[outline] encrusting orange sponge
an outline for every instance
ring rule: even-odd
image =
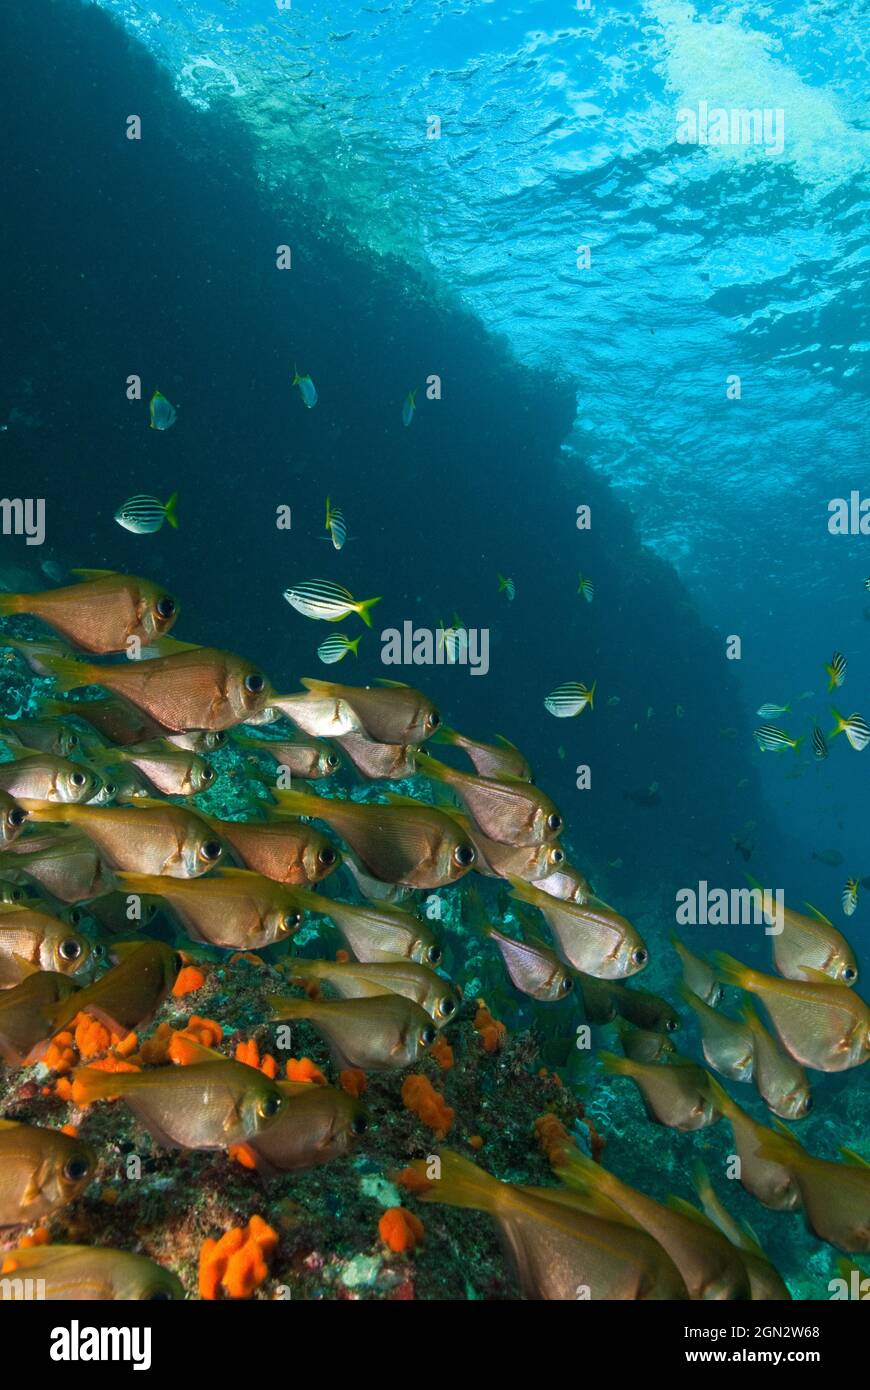
[[[403,1083],[401,1093],[403,1104],[427,1126],[439,1135],[446,1135],[452,1125],[455,1112],[433,1088],[427,1077],[417,1074],[413,1074],[406,1077]]]
[[[201,1248],[199,1263],[199,1291],[203,1300],[214,1300],[223,1295],[235,1299],[248,1299],[268,1276],[268,1262],[277,1247],[279,1238],[276,1232],[257,1215],[250,1218],[247,1228],[231,1228],[219,1240],[207,1239]]]
[[[500,1049],[507,1034],[507,1029],[504,1024],[493,1018],[484,1000],[478,999],[479,1006],[473,1021],[473,1025],[480,1034],[484,1049],[488,1053],[494,1053]]]
[[[413,1213],[402,1206],[387,1209],[381,1216],[378,1229],[380,1237],[393,1253],[412,1252],[424,1237],[424,1227],[422,1221]]]

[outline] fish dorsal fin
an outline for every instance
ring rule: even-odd
[[[776,1133],[781,1137],[789,1141],[797,1147],[801,1147],[796,1137],[787,1125],[775,1114],[771,1114],[770,1118],[772,1126]]]
[[[20,1127],[20,1122],[6,1119],[0,1118],[0,1132],[7,1131]]]
[[[321,1093],[324,1088],[309,1081],[299,1081],[295,1082],[280,1080],[275,1083],[282,1094],[289,1099],[294,1099],[305,1094],[310,1094],[315,1091]]]
[[[110,569],[80,568],[73,568],[69,572],[81,579],[85,582],[109,576],[117,575],[120,572]]]
[[[828,926],[832,927],[834,925],[828,917],[813,905],[805,901],[804,905],[814,918]]]
[[[375,684],[386,688],[401,689],[410,689],[409,685],[405,682],[401,682],[386,678],[379,677],[375,679]]]
[[[170,1055],[176,1065],[187,1066],[197,1064],[215,1064],[219,1062],[224,1063],[228,1060],[224,1055],[212,1048],[208,1047],[192,1038],[179,1033],[172,1040]]]
[[[516,745],[504,736],[500,734],[495,734],[495,742],[504,747],[513,751],[519,751]]]
[[[870,1160],[863,1157],[855,1151],[847,1147],[841,1147],[839,1151],[845,1162],[850,1166],[866,1169],[870,1169]]]
[[[817,970],[811,967],[802,965],[801,969],[807,978],[807,982],[818,985],[822,985],[833,988],[837,986],[837,982],[826,972]]]
[[[386,792],[386,804],[397,806],[412,806],[416,808],[432,809],[436,809],[423,802],[417,800],[402,793]]]
[[[11,957],[24,978],[40,972],[40,967],[29,961],[17,953],[13,952]]]

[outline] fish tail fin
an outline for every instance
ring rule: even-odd
[[[590,709],[594,709],[594,697],[597,684],[597,679],[596,679],[588,693],[588,706]]]
[[[743,964],[735,958],[720,950],[713,950],[710,955],[718,980],[722,983],[745,989],[750,978],[753,973],[751,969]]]
[[[29,820],[37,822],[62,823],[74,820],[78,809],[77,804],[69,804],[62,806],[51,802],[23,797],[15,797],[17,804],[28,813]]]
[[[114,876],[123,887],[133,894],[152,895],[159,895],[162,889],[167,888],[167,882],[164,876],[133,872],[115,871]]]
[[[838,734],[844,730],[846,725],[846,720],[835,707],[831,706],[831,712],[836,721],[836,725],[827,738],[832,739]],[[834,689],[833,686],[829,688]]]
[[[505,1187],[500,1181],[471,1161],[448,1149],[441,1149],[436,1155],[439,1166],[437,1178],[429,1179],[432,1185],[429,1190],[420,1194],[422,1200],[450,1206],[473,1209],[493,1213],[500,1207]],[[423,1161],[420,1171],[426,1176],[429,1162]]]
[[[166,519],[173,529],[178,529],[177,504],[178,506],[178,493],[176,490],[165,504],[165,513]]]
[[[570,1139],[552,1148],[548,1154],[554,1172],[567,1186],[580,1193],[589,1195],[602,1191],[606,1184],[607,1176],[606,1170],[579,1149]]]
[[[382,595],[365,600],[358,604],[356,610],[359,616],[368,627],[372,628],[372,621],[370,611],[373,606],[382,600]]]
[[[316,1012],[316,1002],[306,999],[277,995],[267,995],[267,1002],[272,1012],[272,1018],[276,1020],[285,1020],[297,1018],[307,1019],[313,1017]]]
[[[690,1172],[693,1188],[703,1203],[715,1195],[709,1174],[702,1160],[698,1157],[692,1164]]]
[[[792,745],[793,749],[796,754],[800,751],[800,747],[805,741],[805,735],[799,735],[794,741]]]
[[[609,1074],[630,1075],[634,1069],[631,1060],[605,1050],[599,1050],[598,1055],[599,1060],[605,1072]]]
[[[497,577],[499,586],[499,592],[502,592],[506,587],[508,581],[505,577],[498,573]]]
[[[0,618],[28,611],[27,606],[29,595],[17,593],[0,593]]]
[[[716,1078],[708,1072],[708,1088],[715,1105],[725,1116],[730,1118],[737,1112],[743,1113],[737,1104]]]
[[[282,810],[291,812],[296,815],[319,816],[324,806],[328,806],[329,803],[309,792],[287,789],[273,788],[273,794]]]
[[[352,641],[348,641],[347,645],[347,649],[353,653],[356,658],[358,655],[358,650],[361,639],[361,636],[359,636]]]
[[[72,1076],[72,1100],[78,1107],[87,1106],[99,1099],[117,1099],[121,1093],[121,1083],[118,1075],[94,1068],[82,1067],[74,1069]]]
[[[65,692],[85,686],[99,679],[100,668],[69,658],[47,654],[41,658],[43,663],[50,672],[59,690]]]
[[[418,752],[414,760],[417,770],[433,780],[450,784],[453,779],[452,775],[453,770],[427,754]]]
[[[762,1129],[758,1137],[759,1141],[756,1152],[761,1157],[773,1162],[778,1162],[785,1166],[792,1164],[801,1151],[794,1137],[786,1127],[779,1124],[775,1115],[772,1120],[777,1129]]]
[[[326,501],[325,524],[325,529],[330,530],[331,520],[330,498],[328,495]]]

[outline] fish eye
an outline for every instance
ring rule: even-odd
[[[291,931],[298,927],[303,919],[302,913],[295,911],[291,911],[284,914],[282,921],[282,926],[284,930]]]
[[[805,1115],[813,1108],[813,1100],[811,1095],[807,1094],[804,1101],[801,1113]]]
[[[79,744],[79,740],[76,734],[67,734],[67,746],[71,749],[76,748]]]
[[[570,993],[573,988],[573,979],[569,976],[564,976],[560,986],[560,991],[563,995]]]
[[[64,1168],[64,1176],[71,1181],[78,1181],[86,1176],[90,1170],[90,1165],[86,1158],[81,1156],[72,1158],[68,1161]]]
[[[265,679],[263,675],[259,673],[251,673],[245,679],[244,684],[249,693],[258,694],[264,690],[265,686]]]
[[[82,920],[82,912],[77,908],[73,908],[68,915],[68,919],[71,925],[76,926],[80,924]]]
[[[200,854],[203,859],[209,862],[214,862],[221,857],[222,851],[222,846],[219,841],[210,840],[203,843],[200,849]]]
[[[174,614],[176,610],[176,605],[174,600],[168,595],[164,595],[156,602],[156,611],[159,616],[165,620],[171,618]]]
[[[642,947],[637,947],[632,953],[631,959],[633,964],[642,965],[646,963],[648,959],[648,953],[646,949]]]
[[[334,753],[329,753],[326,758],[326,766],[332,769],[336,769],[340,764],[340,760],[338,755]]]
[[[69,938],[61,942],[58,948],[58,952],[61,958],[67,961],[75,961],[81,954],[81,945],[76,939]]]
[[[77,771],[72,774],[70,779],[72,784],[77,787],[83,787],[86,783],[86,776],[82,771]]]
[[[351,1126],[352,1132],[356,1135],[364,1134],[368,1127],[367,1117],[363,1113],[358,1113],[353,1118]]]
[[[226,739],[226,735],[225,731],[222,730],[216,731],[212,734],[212,746],[215,747],[219,746],[225,743]]]
[[[469,844],[463,843],[457,846],[454,852],[454,857],[457,864],[462,867],[469,867],[475,862],[475,851],[473,846]]]
[[[421,1040],[426,1047],[430,1046],[436,1041],[437,1035],[436,1029],[432,1025],[428,1025],[421,1030]]]
[[[441,718],[440,714],[437,710],[433,710],[426,716],[425,725],[427,729],[432,730],[437,729],[441,723]]]
[[[560,814],[553,812],[547,818],[547,826],[549,830],[555,832],[561,829],[563,823]]]
[[[843,968],[842,977],[845,982],[850,983],[857,979],[857,969],[847,966]]]
[[[263,1098],[259,1106],[259,1112],[262,1117],[267,1119],[276,1116],[282,1104],[282,1099],[281,1095],[271,1094]]]
[[[436,965],[442,960],[442,951],[439,945],[433,945],[428,948],[427,954],[427,958],[430,964]]]
[[[677,1030],[680,1025],[678,1020],[674,1018],[668,1018],[665,1023],[665,1027],[668,1032],[673,1032]]]
[[[98,943],[91,946],[91,955],[96,960],[103,959],[105,952],[103,945]]]
[[[331,867],[336,863],[337,857],[337,852],[330,846],[326,846],[319,851],[318,858],[321,865],[325,867]]]
[[[712,993],[709,1002],[711,1007],[715,1007],[722,1001],[723,995],[722,988],[717,984]]]
[[[455,1010],[456,1006],[454,999],[450,996],[445,996],[439,1003],[439,1011],[443,1016],[448,1017],[452,1015]]]
[[[105,786],[105,790],[108,796],[112,797],[117,795],[118,789],[117,785],[113,783],[107,783]]]
[[[564,853],[565,852],[558,848],[554,848],[550,854],[550,861],[554,864],[559,864],[563,862],[565,857]]]
[[[27,818],[28,814],[24,809],[16,807],[9,811],[8,821],[11,826],[16,828],[22,825]]]
[[[204,782],[209,782],[213,780],[215,775],[214,769],[207,765],[202,769],[202,778]]]

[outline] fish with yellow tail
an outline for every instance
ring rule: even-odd
[[[328,916],[339,930],[347,947],[360,963],[391,963],[405,960],[435,966],[441,963],[442,950],[428,925],[410,912],[390,902],[349,904],[307,890],[296,894],[296,903],[302,911]]]
[[[563,958],[578,970],[600,979],[621,980],[642,970],[648,962],[648,950],[634,927],[628,920],[597,899],[591,898],[582,904],[559,899],[523,880],[510,878],[514,897],[539,909],[557,942]]]
[[[598,1055],[605,1072],[611,1075],[627,1076],[635,1083],[642,1096],[649,1118],[665,1126],[683,1131],[690,1131],[708,1127],[721,1119],[721,1113],[715,1104],[709,1083],[711,1079],[705,1069],[688,1060],[673,1058],[667,1066],[640,1063],[602,1050]]]
[[[245,869],[221,868],[208,877],[185,879],[122,872],[117,875],[119,883],[128,894],[156,897],[168,905],[193,940],[236,951],[255,951],[291,938],[303,921],[292,890],[270,879]]]
[[[45,1300],[67,1302],[88,1300],[109,1301],[184,1300],[184,1288],[176,1275],[143,1256],[105,1246],[49,1244],[10,1251],[0,1258],[0,1301],[15,1298],[16,1280],[35,1280]]]
[[[64,974],[82,973],[92,962],[92,947],[87,938],[68,923],[28,905],[4,905],[0,915],[0,989],[5,989],[20,983],[29,970],[24,967]]]
[[[835,727],[828,736],[829,742],[840,733],[845,733],[847,741],[855,751],[863,751],[870,742],[870,726],[860,712],[844,716],[831,706],[831,712],[835,719]]]
[[[54,1008],[78,991],[78,984],[68,975],[31,969],[17,986],[0,991],[0,1058],[10,1066],[20,1067],[36,1061],[56,1029],[54,1022]]]
[[[78,1068],[72,1075],[73,1102],[81,1107],[102,1100],[121,1100],[161,1147],[195,1150],[222,1150],[249,1141],[277,1119],[287,1102],[275,1082],[256,1069],[185,1040],[183,1064],[138,1072],[110,1073],[92,1068]]]
[[[848,1254],[870,1253],[870,1163],[848,1150],[844,1151],[845,1161],[840,1163],[815,1157],[808,1153],[781,1122],[776,1122],[776,1131],[765,1131],[759,1147],[762,1157],[779,1164],[790,1173],[799,1191],[807,1225],[821,1239]]]
[[[48,1009],[55,1033],[63,1029],[78,1012],[87,1012],[124,1036],[149,1022],[167,997],[182,966],[181,957],[165,942],[144,938],[140,941],[113,942],[112,952],[119,962],[93,983]]]
[[[589,1211],[604,1216],[614,1210],[623,1220],[639,1227],[655,1240],[677,1268],[691,1299],[697,1301],[723,1301],[749,1298],[749,1278],[739,1254],[721,1232],[694,1217],[654,1200],[586,1156],[570,1140],[550,1150],[549,1155],[555,1174],[586,1204]],[[668,1073],[671,1066],[659,1066],[650,1069]]]
[[[721,1201],[716,1193],[704,1164],[699,1159],[692,1166],[692,1184],[701,1202],[705,1214],[740,1252],[750,1278],[751,1301],[783,1301],[792,1299],[787,1286],[765,1253],[749,1225],[734,1218]]]
[[[183,733],[193,730],[220,731],[250,720],[269,706],[272,690],[269,680],[257,666],[234,654],[205,647],[180,651],[148,661],[129,661],[122,665],[104,666],[53,658],[45,659],[60,690],[69,691],[88,685],[100,685],[120,696],[170,732]]]
[[[556,839],[563,827],[563,818],[558,808],[550,798],[532,784],[505,778],[484,778],[461,772],[421,753],[417,757],[417,767],[422,774],[447,786],[456,793],[484,834],[496,842],[517,846],[530,846]]]
[[[283,597],[293,608],[304,616],[314,620],[333,622],[339,621],[353,613],[357,614],[368,628],[372,626],[371,609],[382,600],[380,596],[358,601],[344,586],[333,581],[317,579],[302,581],[285,589]]]
[[[501,1181],[448,1148],[437,1152],[437,1175],[419,1195],[423,1202],[483,1211],[495,1221],[510,1253],[524,1299],[574,1302],[583,1288],[593,1300],[666,1301],[687,1298],[686,1287],[676,1267],[658,1242],[616,1210],[592,1214],[562,1189],[529,1187]],[[410,1166],[422,1178],[427,1176],[428,1161],[416,1161]]]
[[[710,1089],[716,1105],[730,1126],[736,1151],[740,1161],[738,1176],[742,1186],[753,1197],[771,1210],[791,1211],[800,1208],[800,1193],[788,1169],[761,1154],[761,1143],[771,1131],[759,1123],[740,1107],[715,1078],[710,1076]]]
[[[525,756],[508,739],[496,734],[496,744],[489,744],[471,739],[443,725],[431,735],[434,742],[447,744],[460,749],[469,759],[479,776],[488,777],[505,777],[528,782],[533,781],[531,768]]]
[[[317,797],[307,792],[278,790],[275,795],[281,809],[294,815],[311,816],[325,821],[345,839],[373,876],[388,883],[421,888],[435,888],[456,881],[473,867],[476,857],[474,846],[450,817],[432,807],[400,797],[389,804],[364,804]]]
[[[752,1081],[754,1058],[752,1035],[746,1024],[733,1020],[704,1002],[682,981],[677,988],[681,998],[695,1014],[701,1034],[703,1052],[707,1063],[722,1075],[739,1082]]]
[[[64,823],[79,831],[95,844],[105,864],[111,868],[134,872],[159,874],[179,878],[197,877],[215,867],[223,855],[223,847],[205,820],[185,807],[146,798],[131,807],[54,806],[40,801],[27,801],[28,814],[36,822]]]
[[[62,803],[80,803],[89,801],[101,790],[102,780],[91,770],[68,760],[48,753],[32,753],[0,765],[0,789],[16,800],[33,799]]]
[[[256,1165],[266,1177],[281,1173],[307,1170],[352,1152],[359,1138],[367,1129],[366,1113],[362,1105],[344,1091],[328,1085],[277,1081],[277,1087],[285,1102],[276,1119],[247,1140],[247,1149],[253,1153]]]
[[[671,945],[679,957],[682,965],[684,983],[689,990],[712,1008],[718,1004],[722,996],[722,990],[713,968],[706,960],[692,952],[679,939],[673,931],[670,936]]]
[[[759,1094],[773,1113],[783,1118],[794,1120],[804,1118],[813,1106],[809,1082],[802,1067],[764,1027],[750,1001],[745,1000],[741,1012],[744,1022],[750,1033],[754,1060],[753,1079]]]
[[[304,986],[310,983],[325,984],[343,999],[363,998],[389,994],[398,994],[410,999],[423,1008],[439,1029],[455,1017],[460,1005],[459,996],[450,983],[425,964],[409,960],[370,962],[314,960],[306,958],[292,958],[286,964],[287,973],[295,982]]]
[[[95,1177],[98,1158],[89,1145],[62,1132],[0,1118],[0,1228],[32,1224],[49,1218],[73,1201]]]
[[[759,893],[765,920],[772,925],[779,925],[781,929],[771,935],[775,967],[787,979],[811,980],[819,971],[836,983],[849,986],[854,985],[858,977],[858,965],[853,950],[842,934],[826,916],[809,904],[810,915],[801,914],[784,906],[776,906],[776,918],[770,910],[770,895],[754,877],[747,876],[752,888]]]
[[[723,952],[717,951],[711,956],[721,981],[756,995],[764,1005],[782,1044],[799,1063],[819,1071],[841,1071],[861,1065],[870,1058],[870,1009],[852,988],[832,982],[826,974],[806,970],[807,980],[797,981],[768,976],[745,965]]]
[[[341,854],[327,836],[310,825],[283,819],[264,822],[225,821],[211,816],[201,816],[217,837],[217,843],[224,842],[241,866],[283,884],[301,886],[317,883],[333,872],[341,863]]]
[[[342,1070],[356,1068],[366,1071],[388,1071],[401,1069],[420,1061],[437,1038],[437,1030],[428,1013],[413,1000],[397,993],[328,1001],[271,996],[269,1000],[274,1020],[306,1020],[327,1040],[336,1065]]]
[[[300,683],[315,696],[348,704],[358,717],[361,729],[370,739],[387,744],[417,744],[432,736],[441,724],[440,714],[433,702],[419,691],[405,684],[380,679],[374,687],[356,687],[310,678],[303,678]]]
[[[168,633],[178,616],[178,601],[162,587],[148,580],[107,570],[76,569],[71,572],[83,581],[75,585],[37,593],[0,593],[0,616],[26,614],[38,618],[80,648],[94,654],[125,652],[132,637],[145,645]],[[42,658],[47,668],[49,655],[54,662],[63,658],[46,652]]]

